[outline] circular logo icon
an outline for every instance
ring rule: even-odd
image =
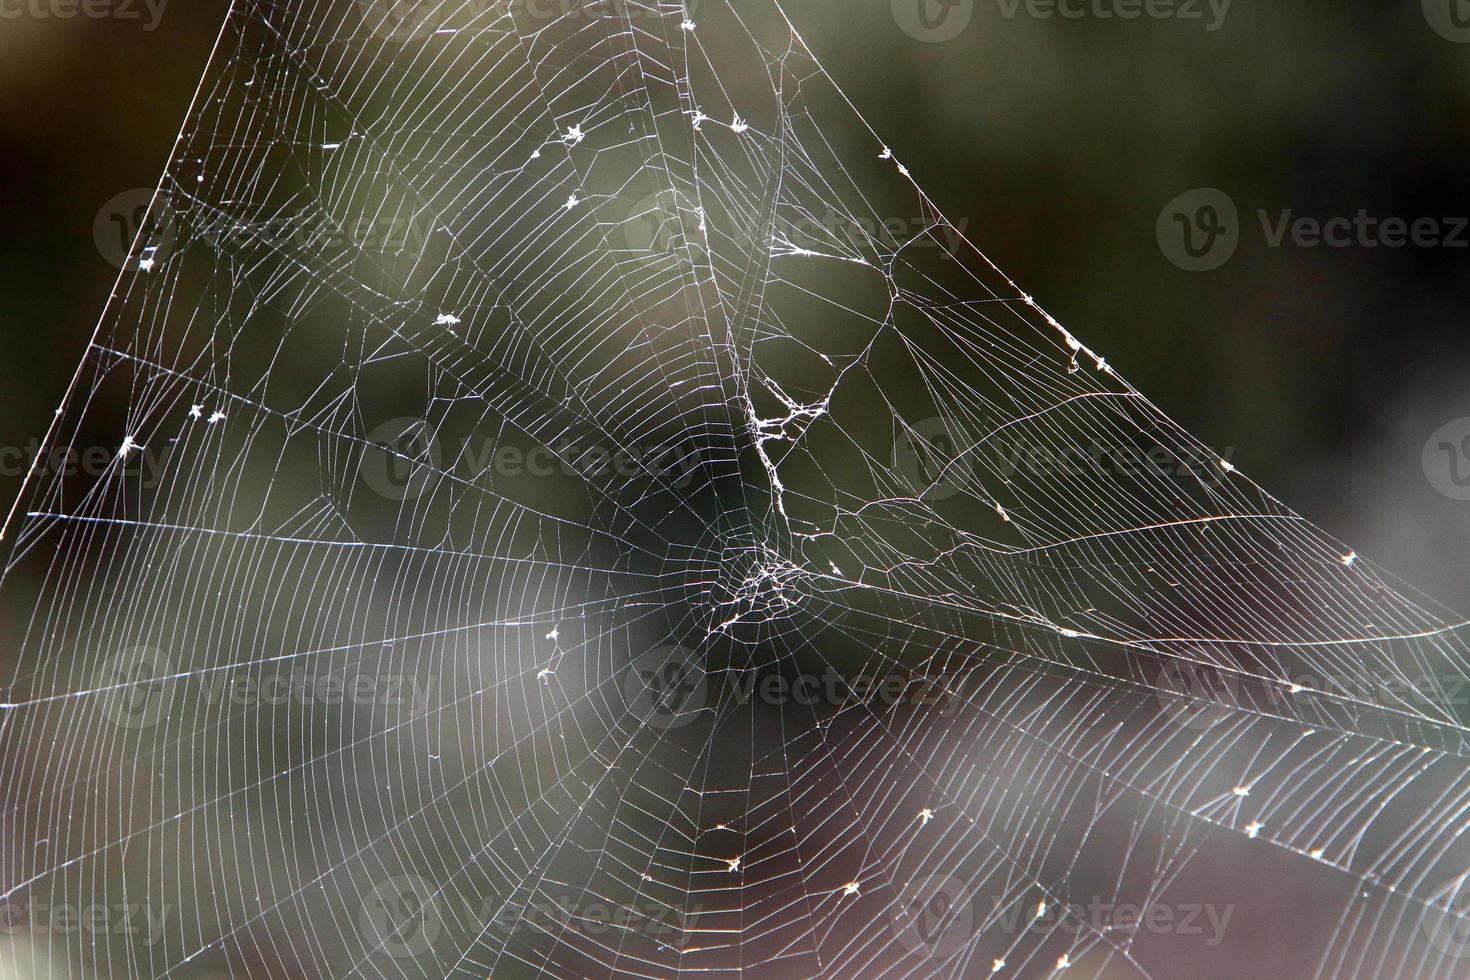
[[[1240,224],[1238,210],[1232,198],[1223,191],[1212,188],[1199,188],[1179,195],[1162,210],[1156,225],[1156,236],[1161,252],[1172,263],[1182,269],[1193,272],[1211,271],[1223,267],[1234,255],[1240,243]]]
[[[974,0],[891,0],[892,15],[897,25],[912,38],[923,43],[940,43],[952,40],[960,35],[971,23],[975,10]]]
[[[444,922],[436,885],[424,878],[414,875],[401,875],[378,883],[366,896],[360,909],[358,925],[361,938],[370,950],[381,950],[390,957],[396,959],[418,957],[429,951],[443,930]]]
[[[406,502],[416,500],[427,491],[433,478],[441,470],[442,454],[436,437],[422,418],[400,417],[384,422],[368,433],[359,468],[362,479],[373,491],[388,500]]]
[[[105,717],[115,725],[131,731],[138,731],[153,727],[166,716],[174,695],[174,687],[171,680],[174,668],[169,658],[155,647],[137,646],[122,651],[106,659],[95,674],[92,687],[98,692],[98,703]]]
[[[682,728],[695,720],[708,703],[708,675],[691,650],[678,646],[666,646],[647,651],[635,659],[626,672],[621,686],[627,710],[647,726],[665,730]]]
[[[978,925],[974,897],[964,882],[953,876],[935,874],[915,878],[902,888],[890,914],[890,925],[901,944],[911,951],[936,959],[946,959],[964,950],[975,936]]]
[[[1448,40],[1459,43],[1470,43],[1470,0],[1423,0],[1423,8],[1426,19],[1434,31]]]
[[[969,455],[961,457],[963,433],[953,421],[942,417],[933,417],[922,421],[911,427],[905,426],[898,432],[894,448],[894,468],[917,497],[930,502],[942,501],[967,488],[972,483],[974,460]]]
[[[1431,486],[1441,494],[1455,500],[1470,501],[1470,417],[1457,419],[1447,423],[1430,436],[1423,447],[1422,462],[1424,472]]]
[[[1177,724],[1194,730],[1205,730],[1213,727],[1231,716],[1240,706],[1238,681],[1234,675],[1206,663],[1171,658],[1165,662],[1156,680],[1156,696],[1164,715]]]
[[[1449,958],[1458,959],[1470,956],[1470,889],[1467,885],[1467,875],[1461,875],[1445,884],[1432,893],[1425,905],[1421,917],[1421,928],[1431,946]]]
[[[174,244],[176,236],[175,217],[166,197],[160,194],[154,206],[155,190],[136,188],[115,195],[99,209],[93,224],[94,242],[101,257],[116,269],[127,267],[137,242],[136,268],[147,271],[167,257]]]
[[[695,203],[670,190],[651,192],[633,203],[613,233],[612,245],[633,260],[655,261],[680,256],[687,247],[701,252],[705,245],[706,226],[701,211]]]

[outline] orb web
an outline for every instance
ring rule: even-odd
[[[107,447],[101,472],[35,471],[7,527],[6,607],[25,610],[0,723],[6,976],[854,976],[1231,975],[1275,922],[1293,921],[1291,974],[1454,977],[1465,953],[1465,625],[1332,540],[1185,433],[971,246],[843,96],[774,1],[425,3],[237,0],[128,263],[48,437],[48,448]],[[95,927],[57,927],[56,909],[101,910]],[[893,216],[916,216],[906,236],[885,234]]]

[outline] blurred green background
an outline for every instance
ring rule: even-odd
[[[1470,504],[1437,493],[1420,463],[1426,439],[1448,421],[1470,415],[1470,249],[1268,247],[1256,209],[1326,218],[1358,212],[1408,219],[1470,216],[1470,46],[1436,34],[1421,2],[1236,1],[1216,31],[1204,20],[1035,17],[1003,0],[959,0],[949,16],[969,16],[954,39],[930,44],[899,29],[901,0],[798,0],[788,13],[840,85],[948,216],[1005,271],[1173,417],[1283,499],[1358,549],[1455,608],[1470,611]],[[6,216],[0,289],[0,446],[22,447],[44,432],[117,275],[93,241],[98,209],[121,192],[154,186],[228,5],[222,0],[168,4],[154,30],[145,8],[138,19],[0,18],[0,190]],[[1167,202],[1196,187],[1220,187],[1240,206],[1243,229],[1239,251],[1223,269],[1183,272],[1161,254],[1154,227]],[[12,466],[0,480],[7,504],[21,483]]]

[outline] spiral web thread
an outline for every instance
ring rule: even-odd
[[[0,955],[3,976],[665,976],[686,972],[791,976],[1171,975],[1210,952],[1194,938],[1089,918],[1036,929],[1049,909],[1230,903],[1238,923],[1218,949],[1251,947],[1251,929],[1286,916],[1311,968],[1326,976],[1461,976],[1470,772],[1461,703],[1466,624],[1392,582],[1180,430],[972,248],[841,95],[774,2],[393,5],[237,0],[143,228],[47,445],[116,449],[100,475],[38,469],[7,529],[6,609],[17,609],[14,677],[0,714],[4,900],[15,907],[146,906],[159,930],[12,929]],[[373,697],[231,699],[220,685],[285,675],[319,690],[326,679]],[[839,680],[820,698],[750,696],[761,682],[815,675]],[[539,450],[545,473],[463,449]],[[858,690],[859,677],[901,677],[898,699]],[[588,447],[643,463],[590,472]],[[1118,467],[1120,447],[1183,465]],[[1038,452],[1092,464],[1049,472],[1028,463]],[[917,219],[901,240],[880,232],[893,215]]]

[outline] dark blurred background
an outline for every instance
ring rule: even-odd
[[[904,0],[799,0],[789,5],[791,18],[849,96],[948,216],[1009,275],[1188,429],[1327,530],[1453,607],[1470,611],[1470,504],[1437,491],[1420,457],[1435,431],[1470,412],[1470,248],[1269,246],[1257,210],[1323,219],[1366,212],[1378,218],[1447,219],[1470,214],[1470,29],[1456,34],[1454,0],[1358,2],[1235,0],[1222,20],[1201,1],[1201,20],[1038,17],[1008,0],[951,0],[933,7],[927,37],[902,30]],[[166,5],[160,17],[138,2],[133,17],[0,17],[0,199],[5,217],[0,302],[0,446],[23,447],[44,433],[117,275],[93,239],[99,211],[119,194],[156,184],[228,5],[225,0],[192,0]],[[1232,260],[1212,272],[1185,272],[1165,257],[1155,227],[1168,202],[1200,186],[1225,190],[1240,210],[1240,244]],[[13,465],[0,478],[0,495],[8,504],[21,483]]]

